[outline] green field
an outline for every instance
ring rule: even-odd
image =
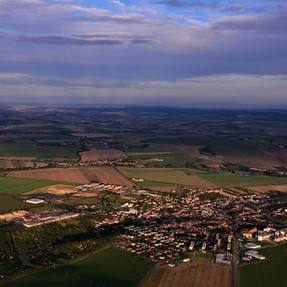
[[[260,253],[265,255],[267,259],[265,261],[257,263],[245,264],[240,267],[240,287],[253,287],[257,286],[264,287],[283,287],[287,286],[287,277],[286,273],[287,259],[287,244],[275,247],[270,247],[260,250]]]
[[[23,142],[0,143],[0,156],[5,157],[33,157],[42,159],[58,157],[65,158],[77,158],[77,153],[79,150],[75,148],[67,148],[51,146],[39,146],[34,143],[30,141],[25,141]]]
[[[27,192],[36,189],[54,184],[56,183],[54,182],[53,182],[45,180],[23,179],[10,177],[0,177],[0,193],[5,194],[15,195]]]
[[[135,155],[129,156],[129,159],[134,160],[144,160],[157,159],[161,159],[164,161],[160,162],[156,162],[156,161],[149,163],[149,166],[154,167],[171,167],[175,168],[180,167],[186,167],[186,163],[194,161],[193,160],[193,158],[187,155],[178,153],[171,153],[167,154],[159,153],[154,153],[150,154],[144,153],[142,155],[138,154],[139,155]]]
[[[245,141],[241,141],[233,138],[221,136],[195,135],[189,135],[173,136],[161,137],[148,141],[151,143],[161,144],[180,145],[187,145],[207,147],[217,154],[224,155],[246,155],[251,154],[256,155],[260,155],[262,154],[254,145],[249,142]]]
[[[212,173],[200,171],[192,169],[161,168],[120,168],[120,171],[128,177],[131,178],[142,178],[146,181],[137,183],[142,187],[146,187],[149,188],[149,186],[156,187],[156,184],[162,183],[176,185],[190,185],[190,186],[206,188],[214,186],[223,187],[239,187],[260,185],[271,184],[278,184],[287,183],[287,179],[282,177],[260,176],[251,176],[239,175],[228,173]]]
[[[137,285],[145,275],[153,266],[153,264],[145,259],[135,256],[117,248],[110,247],[81,261],[63,266],[33,274],[8,284],[2,286],[9,287],[65,287],[63,286],[76,287],[88,286],[97,287],[132,287]]]
[[[31,207],[32,206],[20,200],[15,198],[12,196],[8,194],[0,194],[0,214],[15,210],[19,210]]]
[[[253,186],[257,185],[274,184],[278,184],[287,183],[287,179],[282,177],[260,176],[251,176],[239,175],[228,173],[201,173],[200,176],[211,182],[212,182],[217,185],[223,187],[232,187]]]
[[[176,184],[162,182],[150,181],[146,181],[146,180],[143,182],[138,182],[137,185],[144,189],[159,190],[169,191],[174,190],[176,189],[178,185]]]
[[[128,177],[131,178],[135,177],[136,178],[142,178],[149,182],[153,182],[166,183],[176,185],[189,185],[197,187],[210,185],[206,180],[199,177],[196,172],[188,174],[186,169],[164,168],[120,168],[120,171]],[[141,185],[144,183],[140,183]]]

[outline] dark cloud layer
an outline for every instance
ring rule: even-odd
[[[123,44],[123,41],[112,39],[102,39],[88,40],[70,37],[56,36],[20,36],[16,38],[18,41],[35,43],[38,44],[45,44],[66,45],[112,45],[110,46]]]
[[[155,43],[154,40],[141,37],[136,37],[127,39],[115,37],[116,38],[107,37],[108,35],[100,37],[96,35],[97,36],[89,35],[78,35],[77,37],[59,36],[26,36],[22,35],[17,37],[17,40],[23,42],[28,42],[36,44],[43,44],[66,45],[72,45],[101,46],[110,46],[121,45],[126,43],[143,44],[148,44]]]
[[[251,3],[246,0],[238,1],[214,1],[186,1],[182,0],[158,1],[142,0],[130,5],[123,3],[111,9],[89,5],[84,5],[82,1],[0,0],[0,84],[1,94],[11,95],[32,94],[36,97],[61,94],[63,96],[74,93],[80,97],[120,97],[116,100],[133,101],[150,102],[164,98],[168,103],[184,100],[188,102],[205,97],[205,101],[223,100],[268,102],[268,95],[272,94],[273,100],[279,102],[286,98],[287,52],[287,9],[277,10],[269,7],[270,3],[281,4],[281,1],[255,0]]]

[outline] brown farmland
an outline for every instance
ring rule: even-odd
[[[127,178],[112,167],[96,167],[94,168],[68,168],[64,169],[60,168],[42,169],[26,171],[18,171],[10,172],[7,176],[13,177],[35,179],[39,179],[70,183],[81,184],[86,184],[92,182],[92,181],[99,182],[106,184],[122,185],[123,186],[132,187],[134,184]]]
[[[58,184],[58,185],[47,186],[42,188],[25,193],[25,195],[29,195],[41,193],[46,193],[56,195],[61,195],[74,194],[78,192],[78,191],[75,187],[68,185],[62,185]]]
[[[149,273],[147,275],[138,287],[172,287],[176,286],[181,287],[231,287],[231,267],[223,265],[215,264],[211,262],[207,259],[200,258],[193,260],[190,264],[175,268],[165,268],[163,271],[162,268],[156,268]]]
[[[110,160],[123,159],[127,158],[127,155],[124,153],[118,150],[112,149],[90,149],[89,151],[85,151],[81,153],[80,154],[81,158],[81,162],[95,162],[105,160]]]
[[[265,193],[271,191],[287,192],[287,184],[276,184],[272,185],[262,185],[250,187],[247,188],[249,189],[253,192],[260,193]]]
[[[3,159],[1,161],[4,168],[12,170],[14,169],[33,168],[43,168],[47,166],[47,163],[43,162],[37,162],[30,160],[11,159]]]

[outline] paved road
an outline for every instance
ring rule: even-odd
[[[232,271],[232,281],[231,286],[234,287],[239,287],[237,286],[238,278],[238,270],[239,252],[239,245],[238,236],[236,232],[234,232],[234,237],[233,250],[233,254]]]

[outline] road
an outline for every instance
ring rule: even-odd
[[[233,252],[232,272],[232,281],[231,286],[233,287],[237,287],[238,277],[238,271],[239,253],[239,245],[238,236],[237,232],[234,232]]]

